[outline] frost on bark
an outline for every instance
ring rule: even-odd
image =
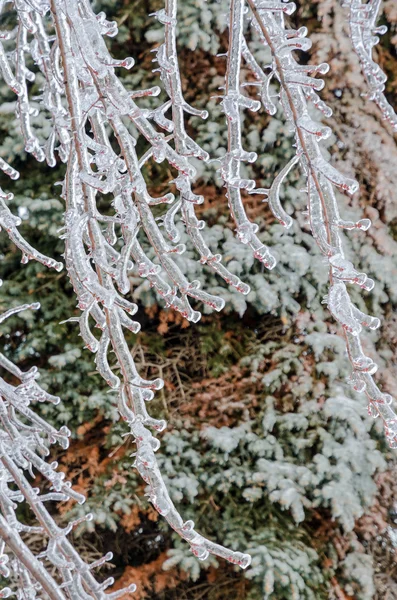
[[[194,140],[185,127],[186,114],[205,119],[208,111],[192,108],[183,97],[177,57],[177,0],[168,0],[154,15],[164,27],[164,41],[154,52],[162,85],[135,91],[125,88],[114,69],[134,67],[133,58],[112,59],[103,37],[117,35],[117,24],[107,20],[104,13],[95,14],[88,0],[17,0],[0,3],[5,15],[5,29],[0,32],[0,68],[4,81],[17,94],[17,111],[27,153],[55,168],[58,159],[67,164],[61,195],[65,203],[64,239],[66,268],[82,314],[76,319],[85,345],[95,356],[96,368],[117,396],[118,410],[136,444],[136,468],[147,485],[147,495],[155,508],[190,546],[193,553],[203,561],[211,553],[246,568],[250,563],[250,556],[211,542],[196,531],[193,521],[184,521],[172,502],[155,457],[160,443],[151,432],[163,432],[167,423],[150,416],[145,405],[164,384],[161,379],[145,380],[139,375],[124,334],[126,329],[137,334],[141,325],[133,319],[139,307],[126,298],[130,291],[129,273],[135,267],[167,305],[194,323],[201,319],[195,303],[220,311],[225,300],[202,289],[199,280],[190,281],[180,232],[183,227],[201,263],[216,273],[226,284],[247,295],[251,288],[225,268],[220,254],[213,253],[205,240],[204,221],[197,219],[195,208],[205,200],[192,189],[196,175],[195,161],[209,162],[210,157]],[[221,103],[227,121],[228,147],[220,162],[220,171],[238,238],[268,270],[276,267],[275,257],[258,236],[258,226],[249,220],[244,205],[245,194],[262,194],[275,218],[287,229],[294,223],[281,204],[280,191],[290,171],[299,166],[305,180],[308,222],[329,274],[329,292],[323,300],[342,329],[352,370],[350,382],[356,391],[367,394],[371,416],[381,416],[390,445],[397,448],[397,419],[390,396],[380,391],[373,377],[377,365],[364,354],[361,343],[362,328],[379,328],[379,318],[362,313],[351,301],[347,287],[354,284],[369,292],[375,283],[345,258],[340,230],[368,230],[371,220],[347,221],[340,216],[336,193],[352,195],[358,191],[358,182],[335,169],[325,157],[319,144],[331,136],[331,128],[312,118],[313,106],[320,114],[318,119],[331,116],[331,110],[318,95],[325,83],[315,76],[327,74],[328,64],[310,65],[298,63],[295,52],[311,50],[305,26],[295,30],[287,26],[284,19],[295,11],[295,4],[278,0],[231,0],[229,42],[225,83]],[[18,392],[0,388],[5,408],[1,410],[2,433],[9,441],[2,453],[6,483],[13,480],[33,509],[48,540],[48,551],[40,558],[27,551],[12,520],[0,521],[0,535],[15,555],[19,570],[46,589],[54,586],[53,598],[103,598],[103,586],[96,583],[65,537],[71,526],[61,533],[20,471],[33,464],[51,483],[50,499],[64,500],[74,493],[39,456],[41,435],[53,442],[58,434],[25,407],[23,426],[15,415],[31,398],[48,399],[46,393],[38,390],[34,374],[22,374],[5,358],[3,366],[22,381],[24,405]],[[255,163],[258,153],[243,150],[241,108],[256,112],[262,108],[271,116],[280,108],[295,137],[296,153],[275,178],[269,189],[257,188],[255,180],[242,177],[242,162]],[[391,125],[396,126],[395,114],[383,95],[385,77],[371,57],[379,2],[352,0],[348,5],[352,41],[369,88],[369,93]],[[63,265],[35,251],[18,233],[19,220],[7,209],[8,194],[0,193],[0,224],[21,250],[24,262],[34,259],[59,271]],[[147,162],[166,163],[173,174],[167,194],[155,196],[142,171]],[[46,130],[36,132],[31,120],[36,110],[31,101],[28,85],[40,75],[40,108],[50,121]],[[271,52],[271,65],[260,65],[249,43],[255,37]],[[163,90],[168,98],[154,108],[139,108],[139,98],[158,96]],[[42,558],[59,567],[64,583],[56,584],[40,562]],[[255,82],[241,82],[242,60],[254,76]],[[0,169],[14,180],[19,174],[1,159]],[[248,86],[258,91],[259,100],[242,93]],[[97,208],[106,198],[106,215]]]

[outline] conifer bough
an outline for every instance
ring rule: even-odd
[[[96,369],[117,394],[119,412],[136,444],[136,467],[147,485],[147,494],[153,505],[202,561],[211,553],[245,568],[250,564],[250,556],[211,542],[196,531],[193,521],[184,521],[171,500],[155,457],[160,442],[151,433],[163,431],[167,423],[149,416],[145,405],[163,385],[162,379],[146,380],[139,375],[124,335],[125,328],[137,334],[141,326],[132,318],[139,308],[125,297],[130,293],[129,273],[134,267],[166,303],[190,321],[197,322],[202,314],[190,304],[192,300],[219,311],[224,307],[224,300],[201,289],[200,281],[190,281],[182,260],[186,246],[179,241],[182,224],[199,260],[240,293],[249,294],[250,287],[224,266],[221,255],[212,252],[205,240],[205,222],[197,218],[195,208],[205,200],[192,189],[196,174],[193,158],[207,163],[211,158],[185,130],[185,117],[191,115],[206,119],[209,112],[192,107],[184,100],[177,56],[177,0],[168,0],[153,16],[164,26],[164,41],[154,51],[162,86],[136,91],[128,89],[117,76],[116,68],[133,68],[134,59],[114,60],[103,39],[117,35],[117,23],[108,21],[104,13],[94,14],[89,0],[0,0],[2,27],[0,33],[0,68],[4,81],[17,96],[16,108],[27,152],[54,168],[59,160],[67,164],[61,195],[65,203],[65,265],[82,314],[77,319],[85,345],[95,356]],[[358,191],[358,182],[335,169],[324,157],[320,143],[331,136],[331,128],[312,118],[311,105],[317,109],[320,118],[332,116],[330,108],[318,97],[329,65],[300,65],[294,52],[311,50],[306,27],[293,30],[284,20],[295,11],[295,3],[278,0],[230,0],[229,48],[221,105],[226,118],[228,146],[219,164],[237,237],[268,270],[276,266],[275,258],[258,236],[258,226],[249,220],[244,205],[244,194],[263,194],[275,218],[287,229],[294,223],[281,204],[280,193],[286,175],[298,166],[306,182],[307,214],[312,234],[326,262],[329,276],[329,291],[324,300],[343,333],[352,370],[350,381],[355,390],[367,394],[370,415],[382,418],[390,446],[397,447],[397,421],[392,398],[378,389],[373,377],[377,366],[363,351],[360,339],[362,327],[379,328],[379,318],[363,314],[351,301],[347,285],[357,285],[369,292],[375,283],[344,257],[340,229],[367,231],[370,220],[346,221],[340,215],[335,191],[350,195]],[[69,433],[64,427],[58,433],[30,408],[30,401],[59,401],[38,387],[36,368],[24,374],[8,359],[0,354],[0,366],[22,382],[16,388],[0,379],[1,456],[0,525],[1,550],[0,567],[4,577],[9,574],[5,544],[14,557],[12,564],[32,598],[46,593],[50,599],[114,599],[134,589],[104,593],[114,579],[98,584],[89,570],[112,558],[108,555],[93,565],[86,565],[66,537],[74,522],[61,531],[45,508],[44,501],[82,500],[56,471],[56,463],[46,464],[47,444],[57,441],[66,446]],[[277,175],[269,189],[257,188],[255,180],[242,177],[242,162],[255,163],[258,154],[243,149],[241,110],[263,111],[273,116],[279,109],[294,134],[295,155]],[[376,102],[385,118],[396,131],[397,117],[384,95],[385,76],[373,59],[372,50],[384,28],[376,28],[380,1],[345,0],[352,42],[368,86],[368,97]],[[0,225],[23,253],[22,263],[34,259],[59,271],[64,265],[35,251],[18,231],[20,220],[6,207],[13,194],[0,191]],[[19,534],[29,528],[16,519],[15,502],[26,501],[39,521],[35,530],[43,534],[47,548],[36,556]],[[159,198],[153,194],[141,171],[148,161],[167,162],[173,174],[169,192]],[[39,71],[42,82],[40,109],[52,123],[46,140],[34,127],[35,108],[29,86]],[[45,495],[32,488],[24,473],[40,472],[49,482],[50,492]],[[271,53],[271,64],[261,66],[251,45],[252,39],[259,40]],[[157,96],[163,91],[167,98],[152,108],[139,108],[139,98]],[[97,206],[104,194],[112,198],[107,215],[102,215]],[[0,158],[0,169],[13,180],[20,174]],[[241,62],[253,73],[254,81],[242,81]],[[137,153],[137,138],[147,147],[143,154]],[[8,310],[4,317],[30,306],[26,305]],[[115,365],[108,362],[111,351],[117,359]],[[0,597],[7,597],[12,591],[4,587]],[[149,257],[144,251],[148,242],[153,250]],[[253,90],[255,98],[245,93],[246,88]]]

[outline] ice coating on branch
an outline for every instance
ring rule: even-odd
[[[57,430],[36,413],[31,405],[36,401],[58,403],[60,399],[51,395],[37,384],[39,374],[35,366],[25,373],[0,352],[0,489],[0,571],[3,578],[8,578],[11,571],[19,576],[19,581],[23,581],[23,588],[19,589],[17,598],[39,599],[44,595],[51,600],[111,600],[112,594],[105,593],[105,589],[113,583],[113,578],[109,578],[106,585],[98,582],[91,571],[113,558],[111,553],[91,564],[85,563],[68,538],[68,534],[82,522],[92,520],[91,514],[60,527],[46,508],[46,501],[61,502],[72,500],[82,504],[86,498],[73,490],[70,483],[64,479],[64,473],[57,471],[57,462],[47,463],[50,445],[57,442],[64,448],[68,448],[70,432],[65,426]],[[39,534],[44,548],[39,554],[30,549],[28,537],[24,533]],[[41,306],[37,304],[16,306],[0,316],[0,323],[9,317],[27,309],[37,309]],[[26,525],[19,515],[25,515],[26,509],[19,513],[18,507],[25,504],[29,506],[36,519],[36,524]],[[38,473],[41,477],[40,489],[32,486],[31,480]],[[7,597],[12,591],[6,586],[0,591],[1,597]],[[20,384],[10,385],[3,376],[19,380]],[[135,591],[135,586],[122,590],[123,594]],[[43,488],[42,479],[47,483]]]
[[[189,544],[193,552],[203,560],[211,552],[243,567],[248,567],[250,557],[210,542],[191,527],[186,529],[170,498],[158,468],[155,453],[160,445],[150,431],[162,431],[166,425],[165,421],[152,418],[146,410],[146,402],[163,384],[162,380],[147,381],[139,376],[124,336],[125,329],[138,333],[141,324],[131,319],[138,307],[123,296],[130,292],[129,271],[135,267],[140,276],[147,279],[167,305],[179,311],[186,319],[196,322],[202,315],[190,305],[193,300],[218,311],[224,307],[224,300],[203,290],[199,281],[190,281],[175,258],[184,254],[185,245],[179,243],[178,225],[183,226],[198,254],[199,260],[221,276],[225,282],[246,295],[250,288],[222,265],[220,254],[213,254],[206,242],[202,232],[205,223],[195,216],[195,206],[204,200],[191,189],[197,171],[190,160],[191,156],[206,161],[209,157],[185,131],[184,114],[206,118],[208,113],[189,106],[183,98],[176,52],[176,2],[170,1],[154,15],[164,26],[165,40],[154,52],[163,87],[170,99],[153,109],[140,109],[134,100],[146,96],[157,96],[161,90],[158,86],[136,92],[126,89],[116,75],[115,68],[132,68],[134,61],[130,58],[119,61],[111,58],[103,37],[116,34],[116,25],[108,23],[103,14],[95,15],[88,0],[53,0],[46,2],[18,0],[13,2],[19,21],[15,43],[18,62],[14,77],[11,64],[5,63],[5,81],[18,95],[18,109],[26,150],[40,160],[46,159],[49,166],[55,166],[58,155],[67,165],[66,176],[62,186],[62,196],[66,204],[65,225],[62,237],[65,241],[65,264],[82,312],[78,322],[84,344],[95,356],[97,370],[112,389],[118,391],[120,415],[128,423],[137,447],[136,467],[148,484],[148,494],[154,506]],[[44,79],[42,106],[50,113],[52,128],[47,140],[39,140],[31,124],[25,58],[29,51]],[[171,190],[159,197],[150,192],[142,171],[149,160],[166,162],[176,174],[170,184]],[[126,124],[128,119],[151,147],[143,156],[137,156],[137,143]],[[104,194],[112,196],[110,214],[102,215],[96,206]],[[155,259],[145,256],[141,239],[145,237],[154,250]],[[16,222],[4,212],[10,237],[15,236]],[[153,215],[153,206],[165,208],[161,219]],[[14,177],[12,168],[4,164],[4,170]],[[172,134],[166,137],[162,130]]]
[[[233,72],[233,81],[239,84],[241,54],[257,80],[265,83],[271,78],[279,85],[278,103],[295,134],[296,154],[275,179],[269,190],[257,190],[268,197],[269,205],[276,218],[287,228],[291,225],[291,219],[282,208],[279,195],[281,183],[289,170],[298,163],[307,181],[308,211],[309,222],[313,236],[320,250],[327,260],[330,288],[325,300],[332,315],[342,326],[353,371],[349,381],[357,391],[366,393],[369,403],[369,414],[382,417],[390,447],[397,447],[397,416],[392,407],[393,402],[390,396],[381,392],[372,378],[378,367],[363,351],[360,336],[363,327],[374,329],[380,326],[379,318],[365,315],[352,303],[346,284],[355,284],[370,292],[375,282],[365,273],[360,273],[344,255],[340,229],[366,231],[371,223],[368,218],[355,222],[343,220],[340,216],[334,187],[349,195],[358,191],[358,183],[340,172],[330,164],[322,153],[319,142],[329,137],[331,129],[313,121],[308,111],[308,100],[327,117],[331,112],[316,94],[323,86],[314,75],[328,73],[327,65],[312,66],[299,65],[292,51],[299,50],[307,51],[311,46],[306,29],[292,30],[285,26],[284,14],[292,14],[296,6],[292,3],[286,4],[280,0],[245,0],[250,10],[249,18],[256,33],[272,54],[272,64],[261,68],[250,51],[247,41],[240,41],[244,33],[243,22],[244,0],[231,0],[232,19],[226,78],[226,90]],[[358,49],[362,60],[366,56],[367,75],[372,74],[371,84],[382,79],[379,68],[371,60],[369,50],[374,45],[372,35],[379,5],[377,0],[362,4],[360,0],[353,0],[349,4],[352,16],[353,38],[358,44],[358,35],[362,36],[362,42]],[[277,109],[277,102],[270,104],[268,94],[260,92],[264,109],[272,115]],[[383,87],[378,85],[377,89],[374,99],[380,99]],[[393,122],[389,112],[383,116]]]
[[[132,319],[138,308],[124,296],[130,292],[129,272],[133,268],[149,282],[166,304],[194,323],[202,316],[191,304],[198,302],[216,310],[223,309],[224,300],[201,289],[200,281],[190,281],[183,262],[184,244],[180,244],[180,231],[183,226],[202,264],[207,265],[238,291],[247,294],[250,288],[222,264],[220,255],[211,250],[205,240],[204,222],[197,218],[195,210],[205,199],[194,191],[195,169],[192,158],[207,161],[209,156],[186,131],[185,115],[207,118],[207,111],[192,108],[183,97],[176,48],[177,0],[169,0],[153,15],[164,27],[164,41],[153,53],[167,101],[143,110],[135,100],[159,95],[159,86],[136,91],[125,88],[114,69],[133,67],[133,59],[113,60],[103,38],[117,34],[117,24],[108,22],[103,13],[95,16],[89,0],[16,0],[12,3],[19,19],[15,35],[5,36],[0,49],[0,68],[5,82],[18,95],[17,108],[27,151],[54,167],[58,158],[68,164],[61,192],[66,205],[64,234],[66,267],[82,312],[78,321],[83,342],[96,356],[97,370],[117,393],[119,411],[136,443],[136,467],[146,483],[150,501],[201,560],[213,553],[245,568],[250,564],[250,556],[217,545],[198,534],[192,521],[184,522],[170,499],[155,457],[160,442],[151,433],[164,430],[166,422],[149,416],[145,404],[162,385],[162,380],[147,381],[139,376],[124,335],[126,329],[137,333],[141,325]],[[314,120],[308,110],[308,100],[326,117],[332,113],[317,94],[325,84],[316,76],[326,74],[328,65],[298,65],[295,51],[311,49],[306,28],[285,29],[284,16],[293,14],[296,5],[275,0],[231,0],[229,41],[225,88],[221,104],[227,121],[228,149],[221,161],[221,171],[237,236],[269,270],[275,266],[275,258],[258,237],[258,225],[248,219],[244,205],[244,196],[251,193],[264,194],[275,217],[288,228],[293,222],[282,206],[282,186],[289,172],[298,164],[307,180],[309,222],[314,238],[328,262],[330,289],[327,300],[331,312],[343,327],[353,370],[351,381],[355,388],[368,394],[371,413],[381,414],[390,443],[396,444],[397,420],[387,395],[380,392],[372,377],[377,367],[363,351],[359,335],[363,326],[376,328],[380,321],[361,312],[350,301],[346,284],[354,283],[369,291],[374,283],[344,258],[339,229],[369,229],[369,219],[352,222],[340,218],[334,188],[351,195],[358,190],[357,182],[335,169],[324,157],[318,142],[330,137],[330,128]],[[271,116],[280,108],[295,133],[296,155],[286,164],[269,189],[257,188],[255,180],[242,177],[242,163],[253,163],[258,155],[242,148],[241,111],[258,111],[262,107]],[[33,128],[28,84],[34,76],[26,67],[25,55],[30,53],[43,78],[41,106],[52,119],[47,139],[42,141]],[[161,196],[152,193],[144,177],[147,161],[166,162],[173,178]],[[272,65],[261,68],[244,38],[245,26],[250,21],[263,43],[271,49]],[[240,78],[241,58],[256,78],[252,85],[259,99],[246,96]],[[16,244],[18,220],[1,204],[2,225]],[[61,595],[73,584],[78,593],[86,594],[83,578],[78,575],[75,584],[66,583]],[[64,494],[59,478],[46,469],[56,494]],[[112,196],[106,216],[100,213],[98,207],[103,195]],[[0,168],[12,178],[19,176],[13,168],[0,160]],[[141,136],[149,149],[139,156],[136,135]],[[49,550],[59,567],[58,550],[52,543]],[[145,254],[143,240],[149,243],[154,253]],[[40,258],[22,245],[26,257]],[[271,94],[270,85],[278,88],[277,97]],[[38,468],[37,460],[29,453],[29,460]],[[15,66],[8,58],[15,51]],[[2,201],[10,197],[0,193]]]
[[[384,120],[389,122],[394,132],[397,132],[397,115],[394,109],[387,100],[384,93],[387,77],[380,67],[373,59],[373,47],[379,43],[379,35],[385,34],[387,30],[387,26],[377,26],[380,8],[382,0],[368,0],[364,3],[363,0],[342,0],[342,6],[347,8],[349,13],[349,21],[350,35],[353,48],[359,59],[362,71],[365,78],[368,89],[367,97],[376,103],[380,110]]]
[[[6,204],[5,200],[11,200],[14,196],[11,194],[6,194],[0,189],[0,228],[5,230],[9,237],[22,252],[22,262],[25,263],[32,259],[37,261],[48,267],[54,268],[58,272],[63,269],[63,264],[55,260],[44,255],[33,248],[22,236],[18,230],[18,227],[21,223],[21,219],[13,215]],[[3,169],[6,174],[10,175],[10,173]],[[11,175],[14,180],[16,178]]]
[[[171,102],[172,110],[173,133],[175,148],[179,155],[188,157],[195,156],[205,161],[209,158],[208,154],[204,151],[190,138],[186,132],[184,120],[184,113],[195,115],[204,119],[208,117],[207,111],[200,111],[187,104],[183,97],[181,81],[178,67],[176,41],[177,9],[177,0],[166,0],[165,9],[155,14],[159,21],[164,24],[165,32],[165,41],[156,54],[158,58],[160,53],[164,60],[168,57],[166,64],[173,67],[166,69],[159,60],[160,68],[160,76]],[[177,207],[172,207],[167,213],[164,220],[164,226],[170,239],[176,242],[178,241],[178,234],[175,224],[175,215],[180,212],[188,234],[201,258],[200,263],[206,264],[225,280],[227,284],[231,285],[244,294],[248,294],[250,290],[249,286],[241,281],[237,276],[229,272],[221,262],[221,256],[213,254],[206,243],[202,233],[205,223],[197,218],[195,214],[195,206],[198,202],[198,197],[193,194],[191,187],[191,179],[179,169],[179,173],[175,184],[180,193]]]
[[[221,162],[221,173],[227,192],[229,208],[236,225],[237,238],[252,249],[254,256],[259,260],[269,269],[274,269],[276,261],[270,250],[257,237],[258,226],[250,222],[246,213],[242,197],[242,189],[252,193],[256,186],[255,181],[241,178],[241,162],[254,162],[257,158],[257,154],[244,151],[242,147],[240,109],[244,108],[256,112],[260,107],[260,102],[249,98],[243,95],[240,90],[240,78],[241,58],[244,49],[247,56],[249,52],[243,36],[245,5],[245,0],[230,3],[229,49],[227,56],[227,66],[225,84],[225,92],[221,103],[226,119],[228,130],[228,149]],[[265,103],[271,113],[272,104],[268,95],[268,78],[262,78]]]

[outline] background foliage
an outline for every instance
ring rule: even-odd
[[[207,197],[202,212],[208,223],[208,241],[220,246],[230,269],[248,282],[253,290],[245,299],[225,288],[226,310],[220,315],[208,314],[194,327],[163,306],[144,282],[133,278],[133,296],[139,302],[143,334],[131,335],[130,344],[142,375],[163,376],[166,385],[153,401],[153,412],[169,421],[169,429],[162,435],[161,464],[173,497],[187,519],[191,517],[206,535],[253,554],[252,566],[244,573],[212,558],[201,564],[162,522],[144,498],[144,485],[134,471],[132,451],[100,376],[95,372],[91,354],[84,349],[75,324],[61,322],[76,314],[75,299],[64,272],[56,274],[33,262],[20,268],[20,253],[0,234],[1,269],[0,307],[40,300],[43,310],[9,319],[1,332],[4,351],[25,367],[36,363],[49,390],[64,399],[60,407],[39,407],[57,425],[67,424],[76,433],[69,449],[57,457],[77,489],[88,495],[87,507],[95,513],[96,531],[80,530],[76,542],[86,554],[112,549],[118,586],[134,581],[138,584],[137,599],[167,600],[270,599],[397,599],[397,579],[394,520],[397,515],[395,474],[396,455],[388,450],[376,425],[367,415],[362,397],[353,395],[345,380],[348,373],[343,343],[321,302],[325,289],[326,271],[301,213],[306,206],[293,173],[285,193],[286,210],[297,220],[289,232],[274,222],[265,205],[254,195],[246,200],[250,215],[259,223],[262,239],[276,251],[279,261],[275,271],[264,273],[244,248],[235,241],[224,195],[215,171],[200,167],[196,188]],[[362,193],[351,200],[340,198],[347,218],[370,217],[374,223],[367,236],[350,231],[345,244],[377,284],[369,298],[352,298],[373,313],[384,316],[383,328],[366,336],[366,351],[380,364],[385,391],[395,392],[397,321],[393,308],[397,302],[397,146],[375,108],[362,97],[363,81],[346,33],[345,14],[337,0],[301,1],[295,19],[306,22],[314,40],[313,62],[328,61],[331,67],[323,97],[335,109],[329,150],[345,172],[359,179]],[[227,38],[227,1],[184,0],[180,5],[179,36],[180,63],[186,100],[199,107],[209,105],[210,123],[190,119],[203,148],[220,157],[226,142],[224,122],[214,96],[223,81],[225,61],[215,53],[224,51]],[[25,155],[13,111],[13,99],[2,85],[0,155],[23,171],[21,179],[11,185],[15,196],[12,208],[24,221],[22,234],[38,249],[57,258],[63,250],[56,230],[62,226],[63,207],[56,184],[63,166],[52,171]],[[156,82],[150,50],[161,40],[162,30],[146,15],[162,7],[160,0],[97,1],[97,5],[120,23],[120,34],[111,44],[115,56],[134,55],[138,65],[124,77],[135,88]],[[266,188],[291,154],[289,134],[279,115],[272,119],[262,113],[245,115],[245,148],[261,153],[253,176]],[[388,98],[397,103],[397,12],[394,0],[384,1],[385,21],[391,27],[378,50],[378,61],[389,76]],[[160,164],[145,174],[161,188],[165,175]],[[207,271],[209,292],[218,290],[221,284]],[[81,509],[65,504],[60,519]],[[188,256],[192,280],[197,258],[192,251]]]

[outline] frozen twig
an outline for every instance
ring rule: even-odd
[[[382,0],[368,0],[364,2],[361,0],[342,0],[342,5],[348,9],[349,13],[349,20],[350,36],[354,50],[357,55],[360,62],[361,68],[367,84],[368,90],[367,95],[369,99],[376,103],[380,110],[384,120],[390,123],[393,131],[397,132],[397,115],[394,109],[388,101],[384,93],[387,77],[380,67],[373,59],[373,47],[379,43],[379,35],[385,34],[387,30],[386,25],[378,26],[377,21]]]
[[[324,86],[313,75],[327,72],[327,65],[311,66],[300,66],[292,53],[296,50],[310,50],[311,44],[305,27],[296,31],[286,28],[283,14],[291,14],[295,9],[295,4],[266,0],[246,0],[251,12],[253,25],[264,45],[269,48],[272,56],[271,69],[278,81],[280,90],[280,105],[295,134],[296,158],[306,179],[309,222],[313,236],[328,263],[329,281],[329,292],[324,300],[334,318],[340,323],[346,340],[348,356],[352,367],[352,373],[349,381],[356,391],[366,393],[369,402],[368,409],[371,416],[382,418],[387,439],[391,447],[397,447],[397,416],[393,408],[393,400],[391,396],[380,391],[373,377],[377,367],[370,357],[366,356],[362,348],[360,335],[363,325],[373,330],[381,325],[377,317],[367,316],[354,306],[350,298],[346,284],[355,284],[370,292],[375,283],[364,273],[359,273],[344,255],[340,230],[358,229],[366,231],[371,224],[369,219],[362,219],[357,222],[343,220],[340,216],[334,188],[352,196],[358,189],[358,183],[332,167],[322,154],[319,142],[330,136],[330,129],[312,120],[308,112],[307,100],[311,100],[318,109],[329,116],[329,110],[315,93]]]
[[[49,445],[57,442],[64,448],[68,448],[70,432],[64,425],[59,431],[35,413],[31,403],[38,402],[59,403],[60,399],[46,392],[38,383],[39,374],[35,366],[25,373],[0,352],[0,367],[3,373],[19,380],[19,385],[12,385],[0,376],[0,541],[0,574],[6,578],[10,575],[9,561],[14,572],[19,574],[23,583],[23,594],[17,598],[41,598],[43,591],[50,600],[112,600],[112,593],[105,593],[105,589],[114,583],[114,578],[108,578],[106,585],[97,582],[91,570],[112,559],[111,552],[91,566],[86,563],[68,539],[68,535],[78,524],[92,519],[91,513],[60,528],[46,508],[46,501],[61,502],[71,500],[83,504],[86,498],[73,490],[70,483],[64,479],[64,473],[58,471],[56,462],[48,463]],[[30,549],[27,536],[21,537],[21,533],[41,533],[44,550],[37,555]],[[38,524],[26,525],[16,509],[22,503],[27,503]],[[0,321],[26,309],[39,309],[39,304],[17,306],[1,316]],[[48,491],[32,487],[31,480],[37,472],[46,481]],[[1,597],[8,597],[12,590],[7,587],[0,591]],[[122,593],[133,592],[136,586],[132,585]],[[5,550],[7,546],[13,557],[11,561]]]

